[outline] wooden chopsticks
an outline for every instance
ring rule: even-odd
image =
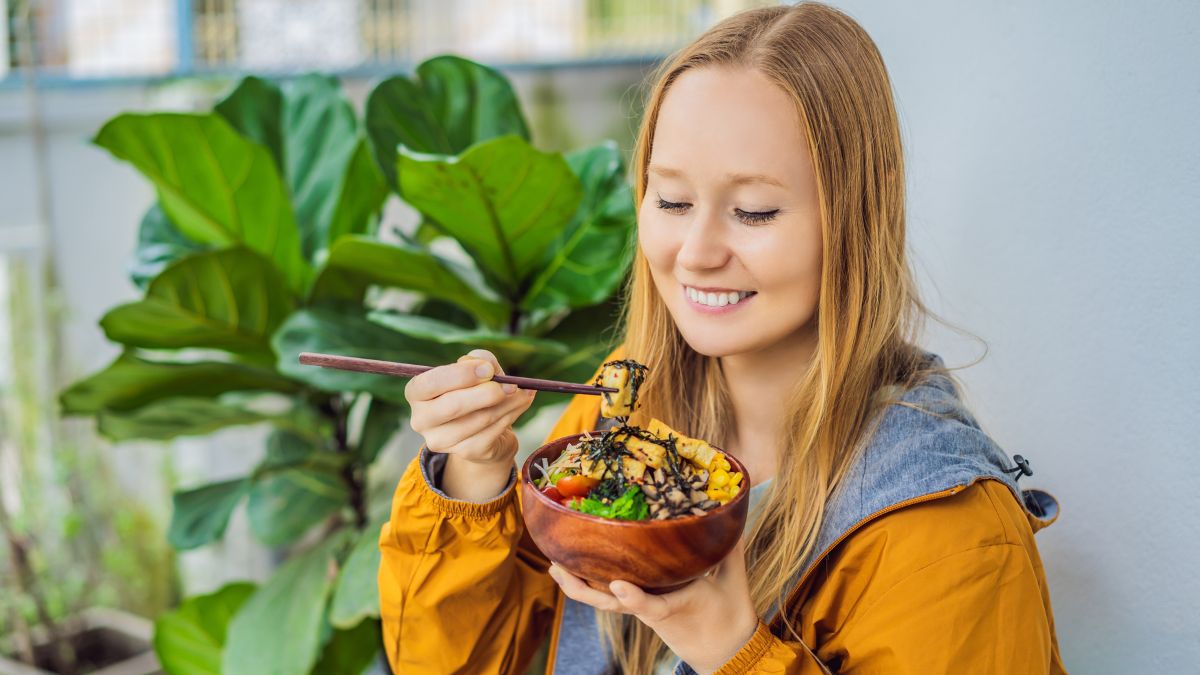
[[[431,369],[434,366],[402,363],[328,354],[304,352],[299,355],[300,364],[352,371],[404,377],[412,377]],[[619,392],[616,388],[595,386],[558,381],[505,375],[496,375],[491,380],[501,383],[515,384],[520,388],[563,393],[596,395]]]

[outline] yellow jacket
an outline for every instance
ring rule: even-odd
[[[822,554],[796,586],[789,602],[803,645],[784,630],[778,615],[761,624],[752,638],[717,674],[752,673],[816,674],[825,672],[805,645],[833,672],[906,674],[947,673],[1063,673],[1047,587],[1033,533],[1053,521],[1030,517],[1003,482],[985,479],[894,505],[871,515],[849,530]],[[524,531],[518,488],[512,487],[488,503],[447,500],[431,489],[415,459],[397,486],[390,521],[382,527],[379,583],[384,639],[389,662],[396,673],[522,674],[549,635],[548,674],[553,672],[564,597],[547,573],[549,563]],[[547,438],[551,439],[595,428],[600,399],[576,395]]]

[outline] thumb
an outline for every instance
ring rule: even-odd
[[[745,554],[745,540],[740,536],[730,553],[720,562],[717,570],[714,575],[714,581],[720,583],[747,577]]]
[[[483,360],[492,364],[494,371],[494,375],[503,375],[504,371],[493,353],[484,349],[474,349],[459,358],[459,362],[470,359]]]

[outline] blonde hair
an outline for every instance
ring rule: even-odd
[[[783,594],[813,550],[827,500],[854,459],[856,449],[869,436],[875,413],[891,400],[880,392],[904,390],[929,372],[915,344],[926,310],[918,298],[906,253],[904,172],[900,130],[887,71],[876,47],[863,28],[844,13],[817,2],[744,11],[721,22],[662,65],[649,96],[632,161],[636,205],[642,204],[658,112],[672,83],[685,71],[708,66],[743,67],[758,70],[793,98],[811,152],[820,201],[823,256],[817,317],[818,345],[810,366],[797,382],[780,429],[781,458],[774,485],[747,537],[747,560],[752,599],[760,617],[773,605],[783,608],[784,623],[795,639],[799,638]],[[652,367],[641,392],[642,407],[632,419],[643,425],[653,416],[682,431],[724,445],[733,426],[728,394],[717,359],[698,354],[686,344],[654,286],[645,257],[638,249],[626,294],[624,343],[626,355]],[[650,673],[667,651],[650,629],[632,616],[599,612],[600,631],[623,673]]]

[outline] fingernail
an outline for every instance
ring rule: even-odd
[[[620,599],[626,599],[629,595],[628,589],[623,586],[619,584],[614,583],[610,585],[610,590],[613,594]]]
[[[556,567],[552,565],[549,569],[549,574],[555,581],[559,581],[559,576],[558,571]]]
[[[506,383],[501,386],[506,394],[510,394],[517,390],[517,385],[510,383]]]
[[[490,364],[483,363],[477,366],[475,370],[476,375],[481,378],[486,378],[492,376],[492,368]]]

